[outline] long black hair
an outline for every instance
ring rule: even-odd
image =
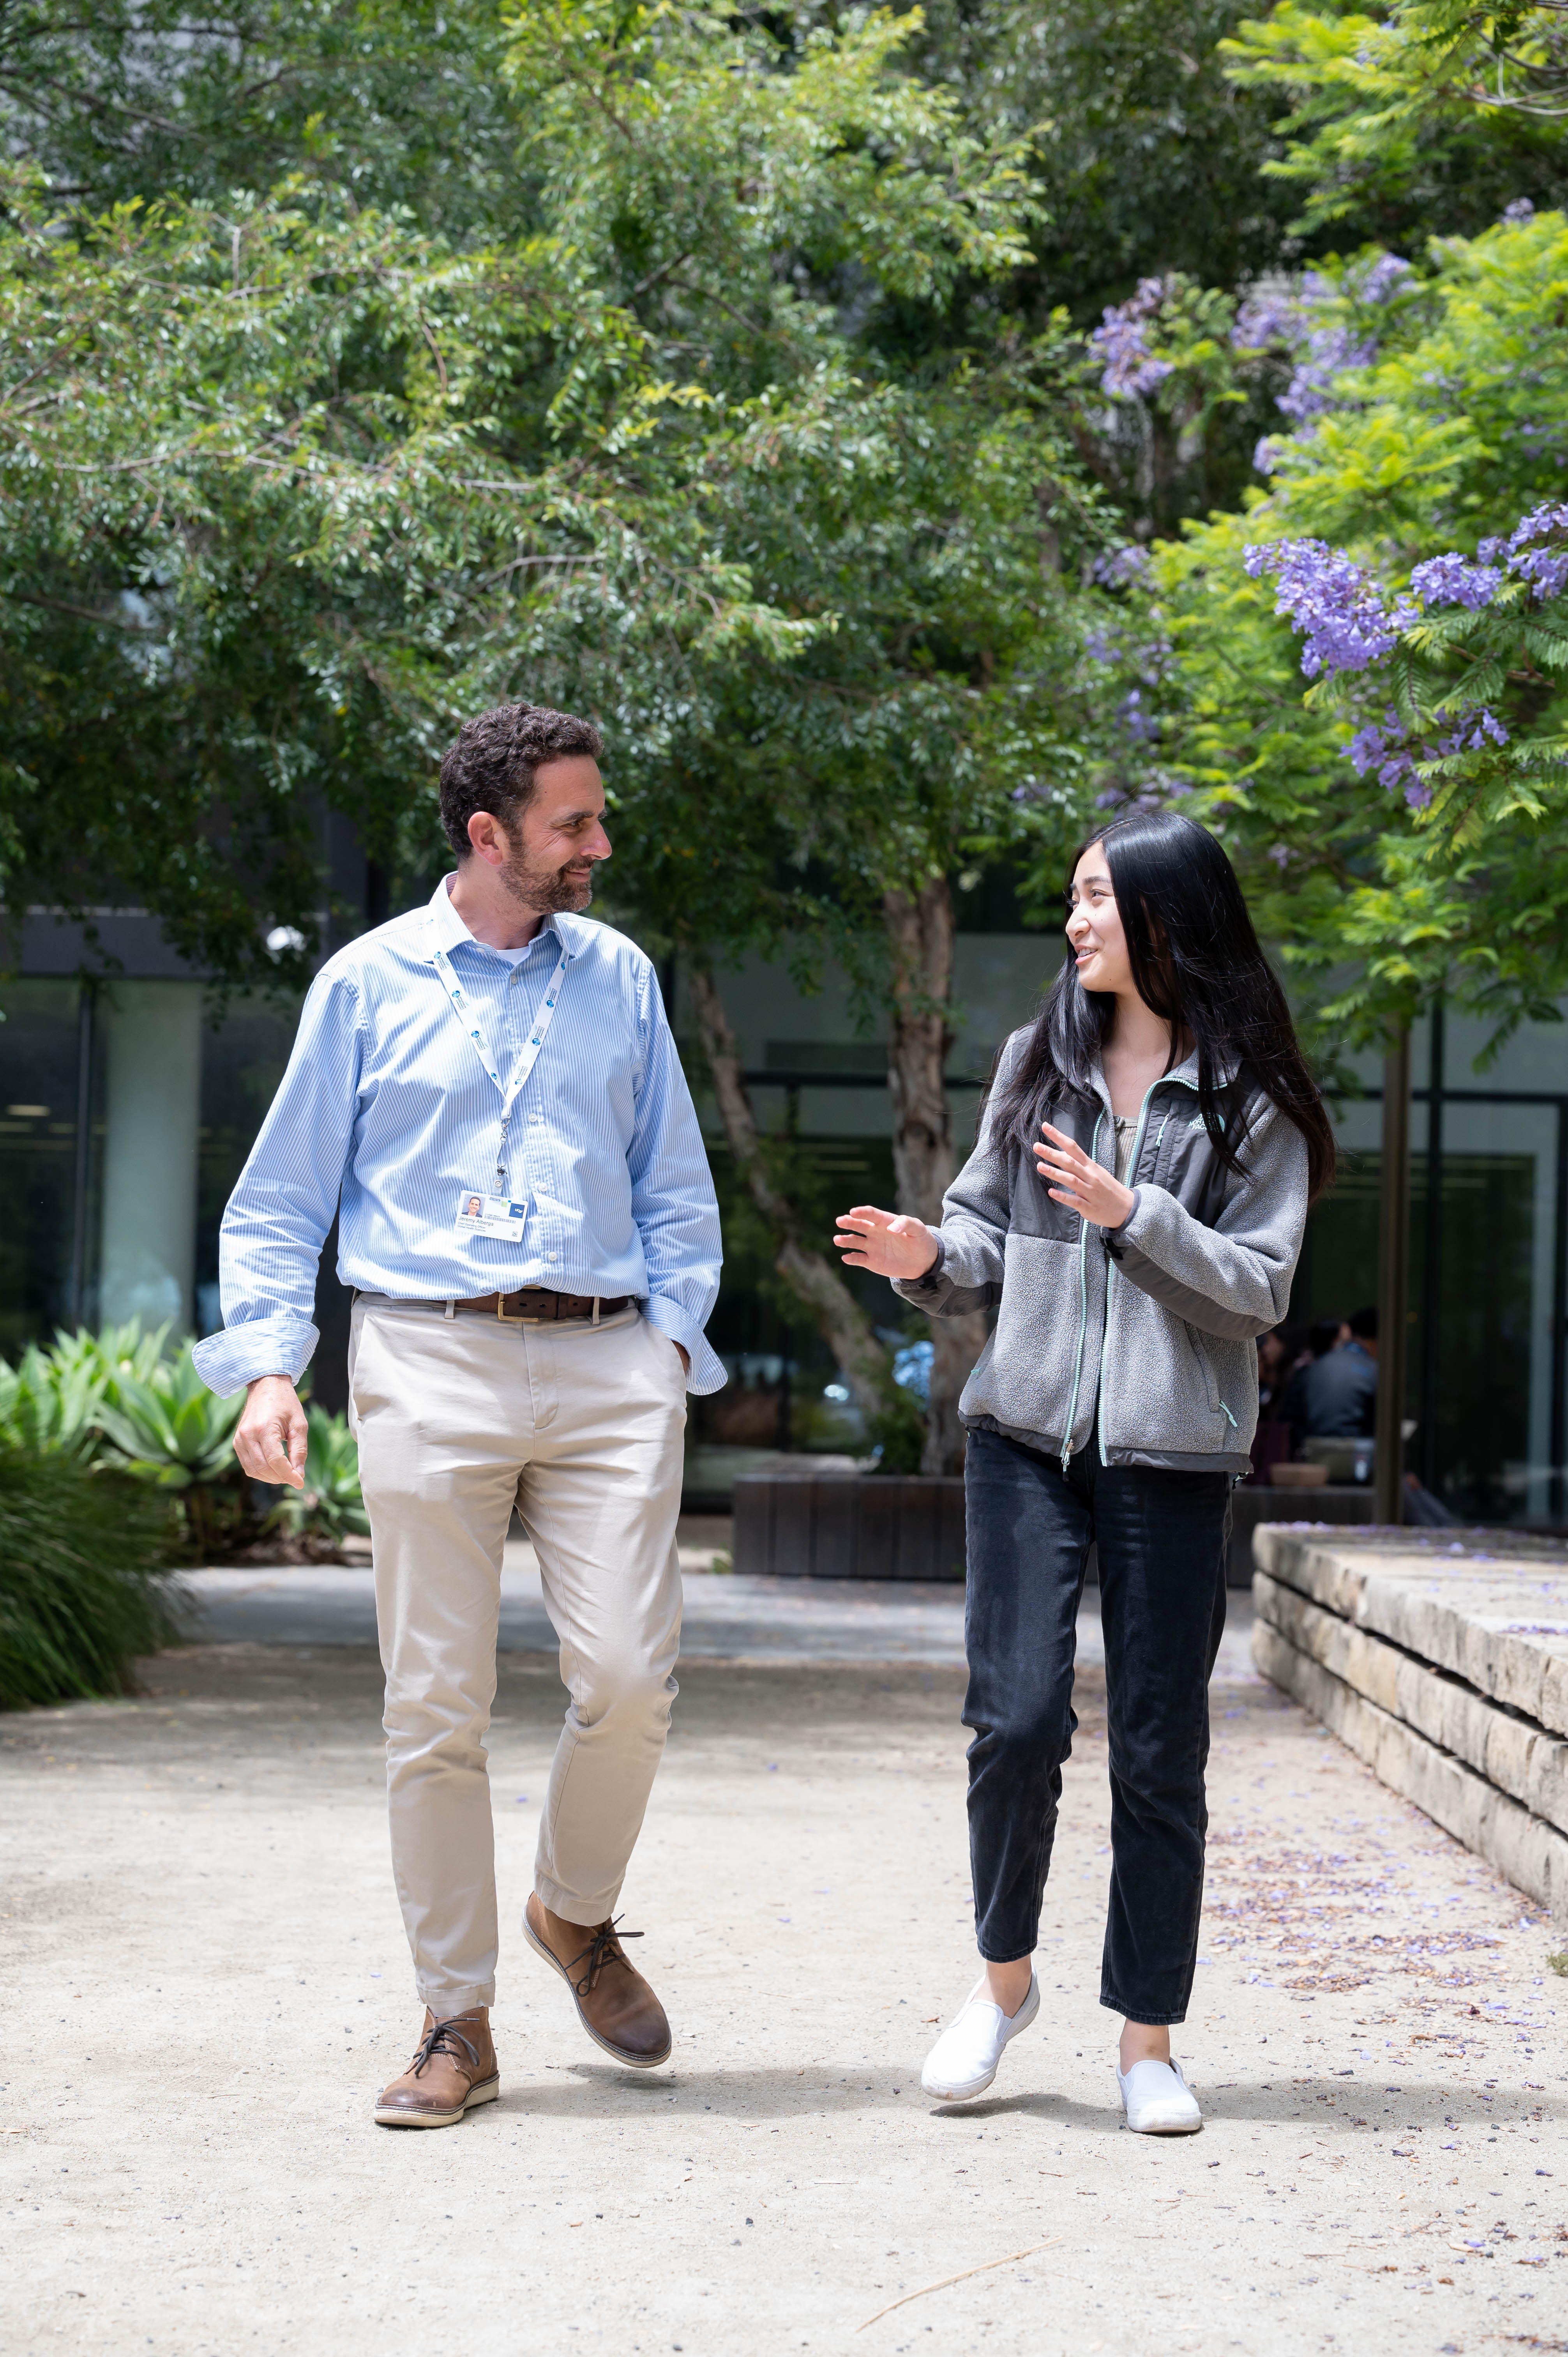
[[[1186,1038],[1197,1046],[1198,1109],[1219,1161],[1232,1172],[1243,1170],[1247,1100],[1260,1091],[1302,1132],[1308,1150],[1309,1196],[1315,1200],[1334,1177],[1337,1149],[1329,1117],[1299,1043],[1283,990],[1260,945],[1231,862],[1215,835],[1173,811],[1131,814],[1089,837],[1074,855],[1069,878],[1088,849],[1103,845],[1124,935],[1133,985],[1145,1005],[1172,1026],[1171,1066],[1184,1059]],[[1070,950],[993,1109],[993,1131],[1031,1144],[1051,1102],[1065,1091],[1088,1092],[1115,1015],[1115,996],[1083,987]]]

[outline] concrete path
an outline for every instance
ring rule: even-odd
[[[949,1665],[962,1664],[962,1588],[952,1586],[746,1578],[685,1566],[682,1652],[686,1658],[800,1664],[826,1661],[907,1661]],[[377,1640],[372,1574],[369,1569],[326,1567],[305,1570],[206,1570],[188,1576],[190,1634],[200,1641],[374,1646]],[[532,1547],[517,1541],[508,1545],[501,1586],[499,1651],[510,1653],[553,1653],[556,1647]]]
[[[672,2067],[633,2077],[583,2042],[565,1995],[515,1936],[562,1695],[549,1652],[506,1651],[490,1747],[506,1942],[497,2020],[504,2099],[448,2134],[392,2135],[370,2124],[374,2090],[405,2058],[416,2019],[385,1853],[375,1655],[355,1639],[349,1591],[310,1573],[203,1588],[211,1641],[149,1664],[141,1696],[0,1720],[0,1800],[6,1858],[0,1946],[9,2002],[0,2115],[7,2350],[228,2356],[292,2350],[369,2357],[515,2357],[563,2351],[772,2357],[782,2352],[1165,2357],[1170,2352],[1476,2352],[1568,2343],[1568,2083],[1552,1938],[1535,1912],[1255,1675],[1235,1629],[1215,1681],[1209,1896],[1194,2008],[1177,2043],[1207,2108],[1205,2134],[1178,2143],[1127,2136],[1114,2101],[1111,2018],[1097,2006],[1108,1813],[1102,1677],[1088,1641],[1038,1966],[1046,2004],[987,2101],[944,2112],[919,2094],[919,2058],[972,1977],[953,1597],[763,1591],[694,1574],[676,1728],[625,1899],[677,2029]],[[510,1628],[536,1626],[523,1579]]]

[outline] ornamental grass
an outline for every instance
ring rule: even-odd
[[[124,1475],[91,1468],[67,1456],[0,1447],[0,1710],[129,1691],[134,1660],[176,1641],[169,1582],[159,1567],[167,1563],[175,1535],[170,1499]]]

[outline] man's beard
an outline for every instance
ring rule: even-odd
[[[521,854],[514,852],[499,872],[500,879],[510,896],[529,911],[546,915],[581,910],[589,905],[593,892],[593,866],[583,868],[574,864],[553,869],[532,866]]]

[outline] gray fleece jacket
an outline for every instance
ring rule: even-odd
[[[1263,1096],[1221,1092],[1221,1114],[1248,1115],[1241,1176],[1224,1169],[1198,1114],[1196,1055],[1155,1083],[1144,1101],[1127,1178],[1135,1206],[1120,1230],[1101,1231],[1054,1200],[1017,1137],[996,1138],[988,1110],[974,1151],[944,1199],[938,1259],[927,1275],[895,1288],[915,1307],[939,1317],[997,1306],[996,1326],[961,1395],[961,1418],[1067,1458],[1090,1440],[1098,1412],[1102,1462],[1238,1474],[1247,1471],[1258,1410],[1255,1339],[1285,1318],[1307,1207],[1307,1151],[1301,1132]],[[1100,1164],[1114,1168],[1114,1124],[1108,1089],[1097,1070],[1090,1092],[1064,1095],[1050,1118]],[[1003,1050],[993,1104],[1026,1035],[1017,1031]]]

